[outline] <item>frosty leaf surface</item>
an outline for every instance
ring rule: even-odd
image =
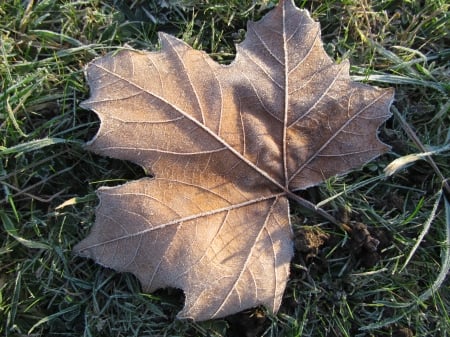
[[[279,309],[289,274],[289,265],[293,252],[288,200],[298,191],[317,184],[329,177],[359,167],[389,149],[377,138],[377,128],[390,116],[389,107],[393,98],[393,90],[376,88],[349,80],[349,62],[333,63],[322,47],[319,25],[312,20],[307,12],[297,9],[291,0],[282,1],[260,21],[249,23],[245,40],[237,46],[236,60],[229,66],[218,65],[206,54],[169,35],[160,33],[161,50],[156,52],[126,50],[97,59],[88,66],[87,73],[92,95],[82,106],[95,112],[101,120],[100,130],[86,148],[99,154],[138,163],[155,177],[129,182],[121,186],[98,189],[100,203],[96,211],[96,222],[90,234],[75,247],[76,253],[92,258],[100,264],[122,272],[131,272],[137,276],[146,292],[167,287],[181,288],[186,295],[185,306],[177,317],[203,320],[225,316],[262,304],[275,313]]]

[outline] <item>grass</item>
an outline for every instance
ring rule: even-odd
[[[262,307],[227,319],[198,323],[175,320],[183,302],[183,294],[176,290],[166,290],[144,295],[134,277],[113,272],[72,254],[72,247],[87,234],[94,220],[95,190],[100,186],[117,184],[143,176],[143,170],[132,164],[93,155],[81,146],[95,134],[99,124],[93,112],[82,110],[78,104],[89,95],[82,68],[92,59],[126,44],[136,48],[153,50],[157,48],[157,30],[169,32],[185,40],[195,48],[205,50],[219,62],[230,63],[235,52],[234,43],[243,40],[247,20],[256,20],[274,5],[274,1],[164,0],[146,1],[14,1],[0,1],[0,181],[2,190],[0,213],[3,229],[0,233],[0,336],[238,336],[244,331],[250,336],[450,336],[450,288],[446,276],[450,262],[450,194],[443,187],[443,178],[449,177],[450,107],[448,101],[450,70],[449,5],[444,1],[370,1],[296,1],[298,6],[310,10],[314,19],[321,21],[325,49],[335,60],[350,59],[353,78],[376,85],[396,87],[395,116],[382,128],[381,137],[393,147],[390,152],[355,172],[342,177],[336,177],[304,193],[305,197],[351,223],[362,222],[380,239],[380,248],[372,262],[352,238],[312,214],[303,214],[294,207],[292,215],[296,237],[311,232],[327,239],[314,251],[297,251],[291,267],[291,276],[278,316],[268,315]],[[395,158],[434,150],[432,157],[419,156],[391,177],[386,177],[382,170]]]

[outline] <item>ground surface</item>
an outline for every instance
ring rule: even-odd
[[[346,224],[345,231],[335,227],[316,214],[292,207],[296,253],[291,265],[291,275],[280,312],[274,317],[260,307],[222,320],[197,323],[176,320],[175,315],[182,308],[183,294],[176,290],[165,290],[150,294],[143,294],[136,279],[130,275],[118,274],[72,254],[72,247],[88,233],[93,222],[97,188],[143,177],[144,171],[132,164],[93,155],[82,148],[97,131],[98,121],[93,113],[80,108],[79,103],[90,95],[83,73],[84,66],[92,59],[126,44],[136,48],[153,50],[157,48],[157,31],[165,31],[180,37],[195,48],[205,50],[218,62],[230,62],[235,54],[234,44],[245,37],[246,21],[258,19],[275,4],[269,1],[170,0],[140,1],[0,1],[0,181],[2,188],[0,212],[2,227],[0,234],[0,336],[244,336],[359,336],[448,336],[450,332],[450,299],[449,280],[445,281],[450,262],[450,207],[442,181],[450,175],[449,153],[450,131],[449,102],[450,52],[448,4],[444,0],[424,1],[296,1],[298,6],[310,10],[314,19],[321,22],[325,49],[337,62],[348,58],[352,64],[351,73],[357,79],[374,85],[395,87],[394,115],[381,129],[380,137],[393,147],[390,152],[359,170],[345,176],[331,179],[319,186],[303,192],[302,196],[322,207]],[[394,158],[434,150],[431,159],[415,161],[392,176],[385,177],[383,170]]]

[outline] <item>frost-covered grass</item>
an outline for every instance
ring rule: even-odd
[[[0,336],[241,336],[244,330],[251,336],[450,336],[450,298],[449,281],[444,279],[449,267],[450,205],[450,191],[445,191],[443,179],[450,176],[450,106],[448,102],[450,71],[449,5],[443,0],[417,1],[296,1],[298,6],[310,10],[314,19],[321,21],[325,49],[335,60],[350,59],[353,78],[375,85],[395,87],[394,117],[381,128],[381,138],[392,146],[392,151],[348,176],[330,179],[318,187],[304,192],[304,196],[353,226],[355,222],[362,222],[381,242],[376,256],[369,257],[350,236],[311,213],[302,214],[294,206],[292,217],[296,235],[311,233],[324,241],[317,251],[297,252],[292,264],[292,272],[281,310],[277,316],[269,316],[262,307],[233,317],[198,324],[174,319],[183,302],[182,293],[172,289],[144,295],[133,276],[113,272],[72,254],[71,248],[87,234],[94,220],[95,190],[100,186],[117,184],[144,176],[143,170],[133,164],[96,156],[84,150],[82,145],[95,134],[99,124],[93,112],[82,110],[78,104],[89,95],[82,68],[92,59],[126,44],[136,48],[153,50],[157,48],[157,31],[169,32],[183,39],[195,48],[205,50],[219,62],[231,62],[235,51],[234,43],[244,39],[246,22],[260,18],[275,3],[268,1],[231,0],[77,1],[14,1],[0,1],[0,180],[2,191],[0,195]],[[431,157],[421,156],[391,177],[385,177],[383,170],[394,158],[432,151]]]

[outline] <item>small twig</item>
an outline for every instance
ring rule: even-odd
[[[21,170],[14,170],[8,174],[0,175],[0,181],[9,179],[11,177],[20,173],[26,172],[25,171],[40,165],[57,157],[70,151],[68,150],[64,150],[61,152],[57,153],[35,162],[33,162],[29,165],[20,169]]]
[[[18,191],[17,193],[12,196],[16,197],[20,195],[26,195],[37,200],[48,202],[47,199],[44,199],[36,196],[29,193],[27,192],[38,186],[43,184],[57,176],[61,174],[71,170],[76,164],[74,165],[66,168],[62,170],[55,173],[47,178],[40,181],[34,184],[23,189],[18,188],[4,181],[0,181],[0,184],[2,184],[14,190]],[[6,196],[6,197],[0,200],[0,204],[7,203],[8,201],[8,196]],[[55,197],[64,191],[61,191],[56,194],[51,197],[50,196],[49,202],[50,201]]]
[[[62,190],[58,192],[47,198],[43,198],[27,192],[25,192],[35,187],[42,182],[40,182],[29,187],[23,190],[12,185],[6,182],[0,182],[2,184],[13,190],[17,191],[17,193],[12,195],[12,197],[16,197],[20,195],[24,195],[29,197],[29,198],[37,200],[41,202],[47,203],[52,201],[53,199],[62,194],[65,190],[65,189]],[[5,203],[8,201],[8,197],[3,198],[5,199],[0,200],[0,205],[1,203]]]
[[[402,127],[413,142],[419,148],[421,152],[426,153],[430,150],[425,148],[425,147],[416,134],[405,120],[396,107],[392,106],[392,110],[396,118],[399,120]],[[440,179],[443,183],[443,188],[447,194],[450,194],[450,187],[449,183],[446,179],[431,156],[427,155],[423,157],[431,166]]]

